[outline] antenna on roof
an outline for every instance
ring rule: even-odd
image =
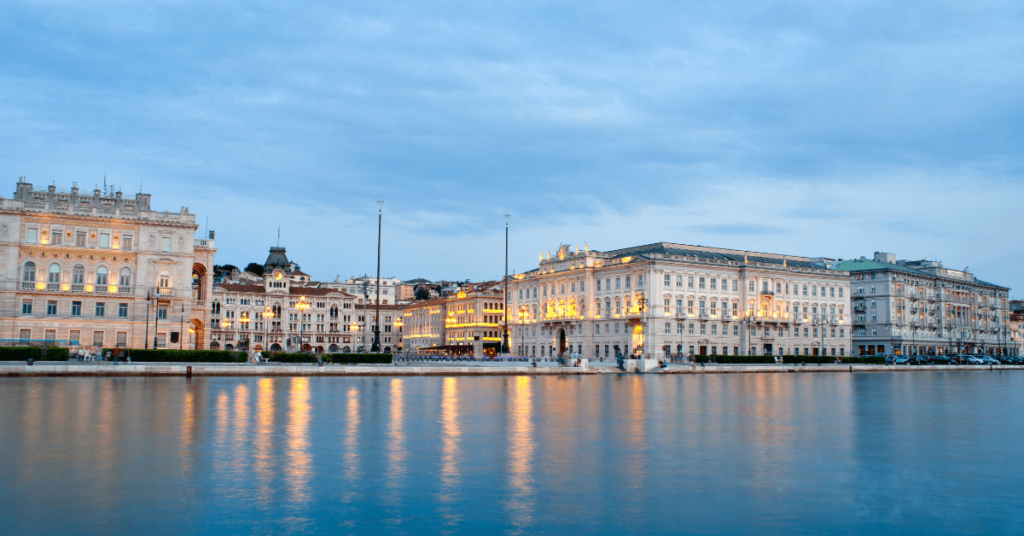
[[[281,237],[280,228],[280,224],[278,228],[277,243],[277,247],[281,246],[280,245],[280,235]]]

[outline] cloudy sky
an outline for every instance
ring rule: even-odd
[[[491,279],[502,274],[504,213],[511,213],[511,269],[535,268],[538,254],[564,242],[604,250],[662,241],[845,259],[889,250],[901,258],[936,258],[1024,294],[1021,218],[1024,186],[1024,2],[957,1],[709,2],[484,2],[34,1],[6,0],[0,19],[0,164],[7,197],[20,175],[37,185],[90,188],[106,179],[129,193],[145,188],[159,209],[189,208],[218,233],[218,263],[263,262],[281,227],[282,244],[305,270],[323,279],[374,271],[378,198],[384,198],[383,273],[403,277]]]

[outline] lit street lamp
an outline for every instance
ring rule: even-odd
[[[310,308],[310,304],[305,301],[305,296],[301,296],[299,303],[297,303],[295,307],[300,311],[300,317],[299,321],[300,325],[299,336],[299,352],[303,351],[303,326],[305,312]]]

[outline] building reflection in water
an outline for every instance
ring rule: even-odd
[[[284,469],[284,475],[289,487],[289,498],[291,502],[300,505],[306,504],[310,499],[308,486],[311,478],[311,459],[309,435],[310,406],[309,401],[309,379],[302,377],[297,377],[290,380],[286,456],[287,464]]]
[[[457,378],[449,377],[443,379],[441,410],[440,420],[441,424],[442,442],[440,476],[440,488],[438,496],[439,509],[444,521],[445,526],[450,527],[456,526],[461,518],[452,508],[452,504],[458,500],[461,495],[458,490],[461,479],[459,470],[461,429],[460,431],[458,408],[459,403]]]
[[[508,472],[510,496],[507,506],[511,517],[510,521],[513,526],[520,531],[532,523],[534,511],[534,495],[533,460],[535,448],[533,424],[532,391],[532,379],[527,376],[516,376],[514,380],[509,426],[508,457]]]
[[[195,441],[196,426],[195,401],[195,395],[191,389],[186,389],[182,410],[179,458],[181,461],[181,469],[184,474],[192,474],[194,460],[193,451]]]
[[[238,384],[234,391],[234,405],[233,412],[234,434],[231,448],[234,455],[233,468],[237,471],[244,470],[250,452],[248,444],[249,402],[249,392],[246,384]]]
[[[400,485],[405,474],[406,457],[404,423],[404,380],[395,377],[390,384],[390,407],[391,411],[387,437],[387,455],[388,465],[385,486],[393,492],[387,494],[388,501],[394,503],[398,501],[398,496],[393,491]]]
[[[360,477],[359,466],[360,462],[359,451],[359,429],[361,425],[359,391],[356,387],[351,387],[347,393],[346,425],[344,440],[345,452],[344,475],[351,485]]]
[[[256,417],[256,430],[253,447],[254,455],[254,468],[257,484],[257,500],[265,506],[270,505],[272,499],[273,459],[273,443],[275,422],[274,385],[275,380],[268,378],[259,379],[257,386]]]

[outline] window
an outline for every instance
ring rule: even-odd
[[[102,267],[97,268],[96,277],[96,285],[107,285],[108,281],[108,268],[100,266]]]
[[[26,243],[30,244],[34,244],[38,243],[38,229],[26,229]]]
[[[51,229],[51,244],[55,246],[63,244],[63,231],[60,229]]]
[[[95,305],[95,317],[105,317],[105,302],[97,302]]]
[[[711,334],[713,335],[717,335],[717,324],[712,324]]]
[[[665,325],[665,333],[667,334],[671,334],[671,324],[670,322],[666,322]]]
[[[817,286],[812,285],[811,288],[812,297],[813,296],[817,296]]]
[[[699,280],[699,288],[702,289],[706,288],[705,285],[705,277],[700,277]]]
[[[637,286],[642,288],[643,284],[643,275],[638,273],[637,278]],[[627,288],[628,286],[628,279],[627,281]]]
[[[843,298],[843,295],[844,291],[842,287],[841,286],[838,290],[838,296],[839,298]]]
[[[694,312],[694,304],[693,300],[688,300],[688,307],[687,312],[692,315]]]
[[[77,265],[73,268],[72,279],[72,284],[80,285],[84,284],[84,275],[85,271],[83,265]]]
[[[752,292],[755,291],[755,284],[754,280],[750,280],[748,284],[748,291]]]
[[[676,286],[678,287],[682,287],[683,285],[683,276],[679,275],[676,279]]]
[[[830,293],[830,297],[835,298],[835,287],[830,287],[829,289]]]
[[[168,271],[163,271],[159,274],[158,285],[161,289],[165,289],[170,288],[170,275]]]
[[[619,323],[615,323],[614,326],[614,331],[617,335],[619,332],[619,328],[620,330]]]
[[[59,284],[61,279],[61,269],[60,264],[54,263],[49,266],[47,282],[53,284]]]
[[[165,305],[160,305],[157,310],[157,318],[162,320],[166,320],[167,318],[167,306]]]
[[[120,303],[118,306],[118,318],[128,318],[128,303]]]
[[[710,289],[715,290],[717,289],[716,282],[717,284],[717,279],[715,278],[711,278],[710,281]]]
[[[100,235],[100,248],[110,248],[110,233],[104,233]]]
[[[690,323],[688,327],[688,333],[692,335],[693,333],[694,335],[694,328],[696,326],[692,323]]]
[[[688,276],[688,288],[694,288],[694,277],[692,276]]]
[[[170,252],[171,250],[171,238],[169,237],[163,237],[162,240],[162,247],[161,251],[164,252]]]
[[[132,250],[132,241],[133,241],[131,236],[123,236],[122,239],[122,249],[128,251]]]
[[[70,316],[81,316],[82,302],[80,301],[73,301],[71,307]]]
[[[126,344],[127,338],[127,332],[117,332],[116,347],[120,348],[124,348],[128,345]]]
[[[47,304],[46,314],[50,316],[57,315],[57,300],[49,300]]]
[[[76,244],[75,242],[76,247],[86,247],[86,232],[80,231],[76,233]]]
[[[23,271],[23,282],[35,282],[36,276],[36,264],[30,261],[25,263]]]
[[[677,329],[676,333],[681,334],[683,334],[683,328],[684,324],[682,323],[677,323]]]
[[[32,300],[23,300],[22,303],[22,314],[31,314],[32,312]]]
[[[738,291],[738,280],[733,280],[733,284],[732,289],[734,291]]]
[[[601,280],[598,278],[596,281],[596,289],[597,291],[601,291]]]
[[[807,285],[803,285],[803,295],[806,296],[808,295],[808,289]]]
[[[119,286],[126,287],[131,286],[131,269],[125,267],[120,270],[119,283],[118,281]]]
[[[706,325],[702,323],[700,326],[700,333],[701,335],[705,335],[706,333]]]
[[[776,293],[778,294],[782,294],[782,285],[781,283],[777,283],[776,286]]]
[[[664,279],[664,285],[666,286],[670,286],[671,284],[671,275],[667,274],[665,274]]]

